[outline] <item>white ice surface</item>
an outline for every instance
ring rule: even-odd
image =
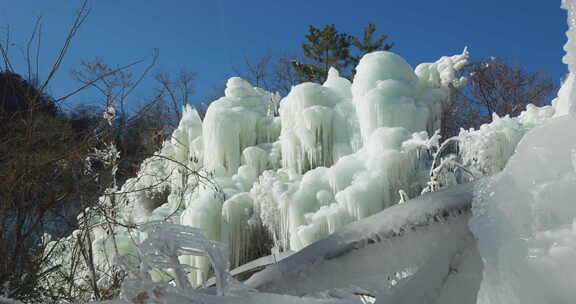
[[[476,196],[474,206],[474,218],[470,226],[479,241],[480,252],[485,263],[484,279],[478,301],[482,304],[503,303],[517,304],[544,303],[571,303],[576,297],[576,291],[573,287],[573,279],[576,272],[576,200],[576,169],[573,163],[573,154],[576,148],[576,119],[569,115],[563,115],[535,128],[524,137],[503,172],[492,178],[483,186]]]
[[[467,223],[470,216],[469,209],[472,197],[473,185],[463,185],[419,197],[404,204],[393,206],[377,214],[346,226],[279,262],[254,275],[246,282],[248,286],[262,291],[296,295],[312,295],[319,292],[337,288],[359,287],[376,295],[392,294],[395,288],[403,285],[402,274],[409,278],[416,279],[439,280],[431,290],[424,290],[417,296],[413,293],[411,298],[406,295],[403,299],[417,299],[421,297],[440,297],[446,285],[441,282],[448,276],[450,264],[460,251],[463,254],[470,246],[474,247],[474,241],[467,227]],[[472,273],[471,276],[459,278],[463,288],[468,288],[469,294],[474,294],[474,288],[478,288],[481,277]],[[427,273],[429,267],[437,267],[445,272]],[[467,263],[467,267],[480,267],[478,258],[475,266]]]

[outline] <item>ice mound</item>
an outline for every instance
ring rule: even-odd
[[[542,114],[548,118],[553,113],[553,118],[534,128],[523,137],[502,173],[498,174],[479,189],[475,199],[474,210],[475,216],[469,225],[479,240],[479,249],[485,265],[484,276],[478,298],[478,304],[499,303],[572,303],[576,297],[573,281],[576,270],[576,171],[576,118],[574,110],[576,95],[573,89],[576,64],[574,44],[576,2],[563,0],[563,8],[568,9],[568,42],[565,47],[567,53],[563,60],[568,65],[570,73],[553,104],[537,113],[534,108],[529,108],[525,114],[537,119]]]
[[[576,298],[576,292],[570,283],[576,270],[576,232],[574,228],[576,217],[576,168],[573,164],[573,154],[576,148],[576,120],[567,114],[535,128],[522,139],[504,171],[493,178],[479,190],[474,207],[476,217],[471,221],[471,228],[478,238],[480,251],[486,266],[478,303],[568,303]]]
[[[241,152],[246,148],[261,143],[274,141],[278,136],[279,129],[273,118],[268,115],[268,108],[274,95],[253,87],[246,81],[238,77],[228,79],[225,96],[213,102],[207,110],[203,125],[203,145],[205,150],[210,152],[204,154],[204,165],[206,170],[217,172],[224,172],[229,175],[234,174],[240,166],[241,160]]]
[[[464,86],[465,79],[456,77],[468,59],[468,52],[412,67],[398,55],[381,50],[362,57],[353,84],[332,68],[324,84],[305,83],[295,86],[285,98],[254,87],[236,76],[228,80],[225,96],[212,103],[203,122],[195,111],[186,106],[179,126],[157,154],[144,161],[138,176],[127,181],[121,189],[112,189],[100,202],[106,208],[114,208],[125,225],[108,226],[96,216],[84,220],[94,227],[88,234],[77,230],[66,241],[49,246],[65,246],[79,237],[93,241],[96,273],[108,273],[118,255],[133,258],[139,253],[136,245],[150,236],[133,230],[135,224],[164,221],[202,229],[210,240],[226,243],[232,268],[249,260],[256,250],[302,250],[252,277],[246,284],[261,291],[317,297],[307,298],[251,292],[247,298],[203,296],[207,303],[231,302],[342,303],[358,299],[326,299],[321,296],[368,292],[382,302],[407,303],[470,303],[489,304],[572,303],[576,297],[573,281],[576,270],[576,82],[576,0],[564,0],[561,5],[568,10],[569,31],[564,60],[570,72],[552,105],[538,108],[530,105],[517,117],[493,117],[493,122],[475,130],[463,130],[445,143],[458,143],[458,153],[438,160],[447,145],[438,148],[434,132],[439,128],[442,109],[450,102],[450,89]],[[470,179],[490,176],[476,183],[447,188],[392,207],[426,190],[442,166],[466,169]],[[210,260],[191,251],[172,256],[169,266],[179,262],[196,268],[187,277],[197,287],[210,275]],[[80,267],[78,285],[107,285],[110,279]],[[228,267],[221,249],[216,274]],[[69,258],[71,252],[64,250],[54,266]],[[168,280],[166,274],[151,273],[153,280]],[[457,183],[457,176],[452,172],[441,178]],[[180,273],[177,283],[187,282]],[[161,244],[165,237],[153,239]]]
[[[455,73],[466,63],[468,53],[442,58],[434,63],[421,64],[414,70],[399,56],[390,52],[377,52],[367,55],[361,60],[353,83],[339,75],[337,70],[331,69],[324,84],[306,83],[297,85],[283,98],[255,87],[239,77],[229,78],[224,96],[210,104],[203,122],[194,109],[186,107],[178,127],[156,155],[144,161],[137,177],[127,181],[114,197],[120,218],[130,225],[161,220],[203,229],[209,239],[224,242],[229,246],[231,267],[236,267],[273,246],[278,250],[298,250],[350,223],[369,216],[397,203],[402,199],[418,196],[427,183],[433,148],[438,138],[433,135],[439,125],[440,111],[450,100],[450,90],[466,83]],[[110,251],[109,231],[96,231],[94,235],[102,263],[110,263],[115,255],[134,251],[133,242],[141,241],[145,236],[120,226],[115,228],[122,242],[122,252]],[[180,261],[199,269],[190,273],[189,278],[193,285],[199,285],[210,276],[210,262],[203,256],[181,256]]]

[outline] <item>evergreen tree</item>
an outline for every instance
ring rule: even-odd
[[[356,66],[363,55],[374,51],[391,49],[394,45],[393,43],[383,43],[389,35],[380,35],[374,39],[374,34],[377,28],[373,23],[369,23],[364,29],[364,33],[362,39],[343,33],[339,33],[336,29],[334,24],[325,25],[322,30],[311,25],[309,27],[309,33],[305,36],[309,43],[302,43],[301,45],[306,62],[296,61],[292,61],[292,65],[300,82],[309,81],[320,83],[325,82],[330,66],[339,70],[341,74],[348,78],[353,78],[354,71],[346,70],[351,66]],[[358,56],[352,54],[352,46],[356,48]]]
[[[348,34],[342,33],[338,33],[334,24],[329,24],[320,29],[310,25],[306,37],[309,43],[302,43],[301,45],[304,55],[310,62],[308,63],[293,61],[292,64],[300,81],[323,82],[326,78],[329,69],[332,67],[342,70],[349,66],[351,62],[350,50],[351,38]]]
[[[379,35],[373,42],[373,35],[376,30],[375,24],[370,22],[364,29],[362,40],[355,37],[351,37],[351,41],[353,46],[357,48],[360,53],[360,55],[352,57],[352,63],[356,66],[359,62],[362,57],[363,56],[371,52],[382,50],[387,51],[391,49],[394,45],[394,43],[389,43],[384,44],[384,40],[385,40],[390,36],[386,35]]]

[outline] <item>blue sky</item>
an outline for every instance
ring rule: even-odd
[[[158,48],[160,52],[157,68],[168,72],[187,69],[196,73],[196,92],[194,100],[199,101],[212,91],[212,87],[234,74],[234,67],[241,67],[244,57],[255,58],[268,53],[297,52],[310,23],[318,27],[334,22],[338,30],[359,36],[367,22],[375,22],[379,33],[390,34],[389,40],[397,44],[392,51],[401,55],[412,65],[461,52],[464,46],[468,46],[473,58],[493,56],[509,59],[533,71],[539,71],[557,81],[567,70],[561,62],[566,28],[566,14],[560,7],[560,1],[494,0],[473,1],[447,0],[314,1],[308,0],[272,1],[197,0],[193,1],[111,0],[91,1],[91,14],[74,41],[60,73],[49,89],[52,95],[60,96],[77,86],[68,73],[84,59],[100,58],[113,66],[119,66],[144,58],[150,58],[153,49]],[[6,0],[0,8],[0,33],[5,34],[5,26],[10,25],[12,41],[21,45],[29,36],[36,16],[43,15],[42,58],[43,70],[53,61],[71,22],[79,1]],[[134,97],[149,95],[151,83],[145,81]],[[22,69],[19,50],[13,47],[12,52],[17,68]],[[88,102],[91,97],[84,95],[74,102]]]

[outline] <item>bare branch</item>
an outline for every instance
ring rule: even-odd
[[[57,58],[53,64],[47,77],[39,88],[40,92],[44,91],[52,79],[59,69],[73,39],[82,25],[88,17],[90,10],[87,5],[88,5],[88,0],[83,0],[82,4],[76,14],[76,17],[65,39],[64,43],[57,56]]]
[[[28,79],[29,81],[33,80],[31,78],[33,74],[32,71],[32,62],[30,53],[33,41],[35,40],[35,35],[40,35],[39,30],[41,26],[41,22],[42,18],[41,16],[37,17],[37,18],[32,31],[31,35],[26,44],[26,61],[28,73]],[[35,74],[37,78],[37,76],[39,75]]]
[[[140,63],[144,61],[145,60],[139,60],[129,64],[121,67],[101,75],[94,79],[86,82],[84,85],[69,93],[61,97],[56,99],[55,102],[61,102],[87,88],[88,87],[92,86],[96,83],[101,80],[104,80],[106,77],[127,69]]]

